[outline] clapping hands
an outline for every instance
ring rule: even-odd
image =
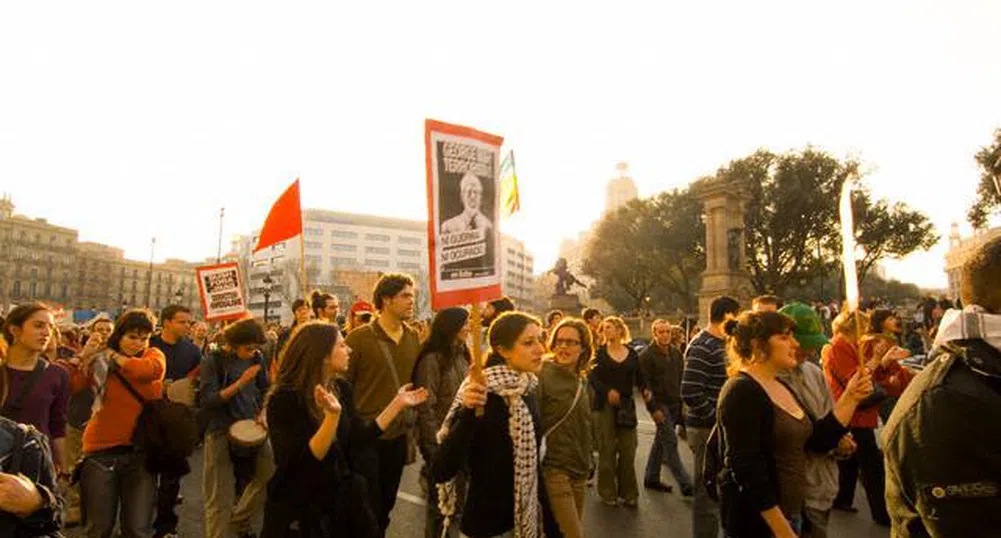
[[[324,410],[325,413],[329,415],[340,415],[342,408],[341,404],[335,394],[334,394],[319,384],[314,388],[314,396],[317,406]]]

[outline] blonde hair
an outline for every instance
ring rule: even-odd
[[[602,322],[602,324],[609,323],[616,327],[621,334],[620,343],[627,343],[632,340],[630,331],[623,319],[617,316],[607,316]],[[606,343],[610,340],[608,335],[604,333],[603,337]]]
[[[855,335],[864,333],[869,324],[869,315],[861,311],[849,311],[846,306],[832,321],[832,331],[836,334],[841,334],[845,336],[854,337]]]

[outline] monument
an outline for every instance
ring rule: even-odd
[[[699,312],[698,323],[702,326],[708,322],[710,304],[713,298],[722,295],[728,295],[738,300],[743,308],[748,308],[754,292],[747,269],[744,235],[744,211],[749,195],[741,189],[739,183],[711,180],[694,186],[693,191],[703,204],[703,216],[706,233],[706,268],[702,276],[701,288],[698,294]]]
[[[550,298],[548,307],[552,309],[560,310],[571,315],[576,315],[582,309],[582,304],[578,295],[569,293],[573,286],[576,285],[586,289],[588,287],[578,280],[568,269],[568,261],[564,258],[559,258],[556,263],[555,267],[550,272],[554,274],[558,279],[555,285],[554,294]]]

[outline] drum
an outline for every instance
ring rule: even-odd
[[[256,421],[251,419],[244,419],[236,422],[231,425],[228,433],[231,443],[238,446],[251,448],[261,446],[265,441],[267,437],[267,430],[260,424]]]
[[[183,404],[190,407],[194,407],[196,402],[195,390],[196,380],[192,378],[185,377],[185,378],[171,382],[167,385],[166,390],[167,399],[171,401]]]

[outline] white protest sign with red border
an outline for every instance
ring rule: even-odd
[[[502,264],[501,260],[499,168],[502,137],[460,126],[427,119],[425,127],[430,285],[432,309],[438,310],[452,306],[483,302],[501,297]]]
[[[204,316],[205,321],[216,321],[243,318],[246,314],[247,308],[243,294],[242,282],[238,263],[234,262],[198,267],[196,271]]]

